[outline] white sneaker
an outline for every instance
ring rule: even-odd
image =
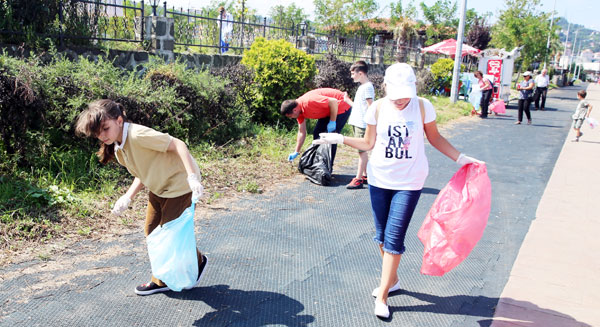
[[[400,281],[399,279],[396,284],[389,288],[391,289],[388,290],[388,294],[395,291],[399,290],[401,288]],[[377,297],[377,296],[379,292],[379,287],[378,287],[373,290],[372,295],[373,297]]]
[[[376,300],[375,301],[375,305],[374,314],[379,317],[382,318],[386,319],[389,318],[390,314],[389,310],[388,305],[385,304]]]

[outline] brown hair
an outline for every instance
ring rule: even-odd
[[[583,99],[585,99],[587,95],[587,92],[584,90],[579,90],[577,94]]]
[[[284,101],[283,102],[280,109],[281,114],[284,115],[290,114],[294,111],[292,110],[298,106],[298,104],[296,100],[289,99]]]
[[[91,137],[97,137],[100,131],[102,124],[105,120],[114,119],[121,117],[126,121],[126,115],[121,104],[109,99],[100,99],[92,102],[88,104],[88,108],[81,113],[78,117],[75,129],[75,133],[80,136]],[[101,163],[105,164],[114,158],[114,143],[109,145],[102,143],[100,149],[97,153]]]
[[[358,60],[360,61],[356,61],[350,68],[350,71],[353,72],[357,73],[358,72],[363,72],[364,74],[368,74],[368,69],[369,69],[368,65],[365,61],[361,60]]]
[[[476,76],[478,75],[482,77],[483,77],[483,73],[480,71],[478,70],[474,72],[475,77]]]

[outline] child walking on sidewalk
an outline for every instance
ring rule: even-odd
[[[119,197],[111,212],[118,216],[125,211],[136,194],[145,186],[149,189],[149,200],[146,214],[145,235],[147,236],[157,227],[178,218],[192,203],[192,197],[201,197],[203,190],[200,180],[200,171],[184,142],[171,136],[141,125],[127,122],[125,112],[120,104],[109,99],[102,99],[90,103],[87,109],[80,114],[76,126],[76,133],[88,137],[97,137],[102,143],[98,154],[101,163],[106,164],[114,158],[130,172],[135,178],[125,195]],[[147,295],[171,290],[164,282],[153,276],[151,282],[135,287],[135,293],[139,295]],[[193,288],[199,284],[207,260],[197,249],[198,276]]]
[[[576,138],[572,141],[578,142],[583,133],[581,132],[581,128],[586,118],[590,115],[592,108],[591,104],[585,99],[587,95],[586,90],[580,90],[577,94],[577,96],[580,101],[572,117],[573,121],[572,126],[576,133]]]

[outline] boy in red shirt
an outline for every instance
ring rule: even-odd
[[[344,92],[331,88],[321,88],[319,89],[311,90],[295,100],[285,100],[281,106],[281,113],[287,117],[297,119],[299,127],[295,151],[288,156],[289,161],[294,160],[299,154],[306,138],[306,118],[311,119],[318,119],[313,132],[313,139],[319,139],[319,133],[330,132],[340,133],[347,121],[351,111],[351,106],[344,101]],[[335,157],[337,146],[333,144],[331,154],[332,167]]]

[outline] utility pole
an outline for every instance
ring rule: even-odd
[[[241,5],[242,3],[241,10],[241,17],[240,22],[241,20],[240,37],[240,46],[243,50],[244,46],[244,25],[245,27],[244,20],[245,2],[247,0],[241,0]]]
[[[464,29],[466,12],[466,6],[467,0],[461,0],[461,13],[458,31],[456,46],[455,59],[453,73],[451,91],[450,100],[453,104],[457,101],[458,97],[458,87],[460,76],[460,67],[462,59],[462,49]]]
[[[550,36],[551,36],[554,19],[554,15],[556,6],[556,0],[555,0],[551,18],[550,28],[548,34],[546,50],[544,58],[544,64],[543,68],[546,69],[547,63],[547,57],[550,45]]]
[[[577,40],[577,35],[578,37],[579,28],[576,32],[573,44],[571,55],[569,56],[568,67],[568,73],[572,72],[571,71],[571,66],[574,56],[575,48]]]
[[[564,46],[563,57],[565,57],[566,56],[567,46],[569,36],[570,28],[570,23],[569,21],[568,28],[566,38]],[[563,71],[564,70],[563,65],[561,65],[561,75]],[[564,63],[564,60],[563,61]]]
[[[579,65],[578,65],[575,67],[579,69],[576,69],[577,74],[576,75],[576,79],[579,79],[580,74],[581,70],[583,67],[583,61],[581,57],[581,50],[583,42],[580,42],[577,53],[580,55],[578,55],[579,59]]]

